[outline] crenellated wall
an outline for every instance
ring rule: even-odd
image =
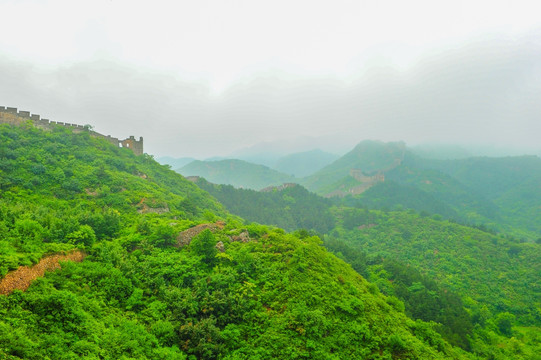
[[[142,155],[144,151],[143,148],[143,137],[140,137],[138,141],[132,136],[124,140],[120,140],[109,135],[104,135],[91,130],[89,126],[67,123],[51,121],[47,119],[41,119],[40,115],[32,114],[27,111],[20,111],[16,108],[0,106],[0,123],[5,123],[19,126],[30,120],[35,127],[46,130],[50,130],[55,126],[60,126],[68,128],[76,133],[87,131],[93,136],[102,138],[108,141],[118,147],[123,147],[131,149],[136,155]]]

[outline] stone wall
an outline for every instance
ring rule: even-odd
[[[362,183],[371,183],[382,182],[385,180],[384,173],[382,172],[378,172],[375,174],[371,175],[367,175],[362,171],[359,169],[351,169],[350,171],[350,175],[358,181]]]
[[[27,111],[21,111],[16,108],[0,106],[0,123],[5,123],[19,126],[29,121],[37,128],[45,130],[50,130],[55,126],[60,126],[68,128],[74,132],[77,133],[84,131],[88,131],[91,136],[103,138],[118,147],[125,147],[130,149],[137,155],[142,155],[144,151],[143,148],[143,139],[141,136],[138,141],[132,136],[124,140],[120,140],[109,135],[104,135],[91,130],[89,126],[85,126],[76,124],[51,121],[47,119],[41,119],[40,115],[32,114]]]

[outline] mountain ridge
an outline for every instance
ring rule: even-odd
[[[269,186],[276,185],[286,182],[292,182],[294,178],[289,175],[281,173],[266,166],[251,163],[243,160],[233,159],[228,160],[208,161],[203,161],[195,160],[176,171],[185,176],[201,176],[212,182],[232,185],[238,187],[243,187],[258,190]]]

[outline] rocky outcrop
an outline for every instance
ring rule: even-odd
[[[223,229],[226,223],[220,221],[213,224],[200,224],[179,233],[177,237],[177,242],[176,246],[179,247],[189,245],[192,239],[203,231],[203,230],[208,229],[213,232]]]
[[[224,245],[222,241],[220,241],[215,245],[217,246],[215,246],[217,250],[221,253],[222,253],[226,250],[225,249]]]
[[[151,200],[145,199],[147,198],[142,198],[141,201],[135,206],[138,208],[137,212],[141,214],[150,213],[158,213],[156,214],[168,213],[170,210],[167,204],[159,204],[155,201],[151,199]]]
[[[248,231],[245,230],[238,235],[231,236],[230,238],[232,241],[236,241],[245,243],[251,241]]]

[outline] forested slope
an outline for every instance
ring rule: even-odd
[[[211,184],[201,180],[197,183],[212,193],[234,213],[241,211],[260,223],[275,222],[281,226],[306,228],[298,232],[306,234],[317,232],[324,234],[325,246],[349,262],[356,271],[377,285],[385,294],[396,297],[404,303],[406,312],[410,317],[439,323],[436,329],[450,342],[482,357],[499,359],[516,358],[533,359],[540,349],[537,343],[539,339],[541,284],[539,276],[541,272],[540,244],[523,242],[513,237],[491,232],[445,220],[439,215],[428,216],[427,209],[421,215],[413,211],[397,211],[389,212],[334,205],[328,200],[309,193],[300,186],[278,188],[270,192],[258,192]],[[314,215],[321,224],[335,224],[331,230],[326,230],[312,222],[304,222],[304,216],[309,217],[311,207]],[[303,217],[287,216],[291,204],[298,206]],[[411,200],[416,193],[410,187],[403,197]],[[388,189],[379,195],[382,201],[391,193]],[[420,198],[426,203],[438,204],[431,198]],[[393,182],[385,182],[380,186],[391,186]],[[378,185],[369,191],[378,190]]]
[[[417,159],[418,166],[436,169],[452,176],[486,198],[490,200],[501,209],[501,216],[504,222],[512,226],[525,229],[536,233],[541,236],[541,215],[538,206],[541,200],[541,189],[538,185],[541,181],[541,159],[537,156],[516,156],[512,157],[491,158],[487,157],[474,157],[466,159],[441,161],[421,159]]]
[[[538,205],[541,200],[541,159],[536,156],[522,156],[495,158],[477,157],[454,160],[444,160],[424,159],[415,154],[402,143],[388,143],[369,141],[362,141],[350,152],[311,176],[300,180],[308,189],[324,196],[339,197],[343,199],[342,205],[388,210],[410,209],[441,215],[445,218],[467,224],[477,225],[532,241],[541,238],[541,213]]]
[[[301,180],[301,184],[310,190],[321,195],[332,193],[341,182],[350,175],[351,170],[358,170],[368,174],[372,173],[381,172],[391,169],[400,164],[403,158],[406,149],[404,143],[385,143],[377,141],[363,141],[345,155],[313,174]]]
[[[231,212],[249,221],[277,226],[289,231],[293,231],[300,228],[315,230],[321,233],[326,233],[335,227],[335,219],[330,210],[332,202],[308,191],[300,185],[292,184],[287,186],[270,188],[264,192],[247,189],[236,189],[230,185],[219,185],[210,183],[201,177],[195,182],[198,186],[207,191],[215,197]]]
[[[2,255],[0,262],[2,276],[19,265],[36,263],[43,255],[81,249],[88,255],[82,263],[71,262],[37,280],[24,292],[16,290],[10,296],[0,296],[0,357],[11,359],[77,358],[174,359],[196,358],[200,359],[277,358],[302,359],[389,359],[394,358],[427,359],[470,358],[468,354],[448,344],[435,330],[435,325],[409,319],[395,299],[381,295],[376,286],[367,282],[348,265],[324,249],[319,238],[302,233],[287,234],[282,230],[264,226],[244,224],[242,220],[230,215],[209,195],[147,155],[137,157],[127,149],[120,149],[85,133],[73,134],[61,128],[47,133],[29,126],[19,127],[0,125],[0,228]],[[218,223],[204,231],[186,241],[185,231],[200,223]]]
[[[343,208],[335,210],[340,223],[326,238],[327,248],[343,255],[358,271],[377,284],[384,293],[398,297],[405,302],[407,314],[415,318],[436,321],[444,325],[439,331],[449,340],[484,357],[501,359],[514,358],[536,359],[540,351],[541,309],[541,252],[539,243],[524,243],[511,237],[505,237],[435,218],[420,216],[413,211],[389,212],[368,211],[361,209]],[[467,310],[468,316],[464,316],[460,308]],[[469,332],[468,340],[462,335]],[[455,299],[449,291],[459,296]]]

